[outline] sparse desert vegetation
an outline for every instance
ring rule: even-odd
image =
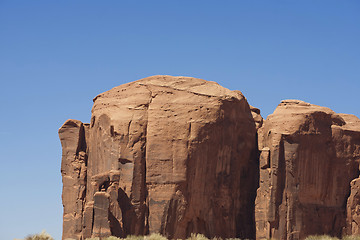
[[[144,236],[138,236],[130,235],[125,238],[119,238],[111,236],[112,237],[102,238],[101,239],[98,237],[85,239],[88,240],[131,240],[166,240],[168,239],[160,234],[150,234],[152,235]],[[185,240],[210,240],[202,234],[191,234],[191,236]],[[235,238],[229,238],[226,240],[239,240],[241,239]],[[212,240],[222,240],[222,238],[212,238]],[[74,240],[72,239],[65,239],[68,240]]]
[[[26,239],[23,240],[54,240],[54,238],[44,230],[41,233],[37,234],[30,235],[24,238]]]
[[[99,238],[101,237],[88,238],[85,240],[167,240],[167,238],[157,233],[155,233],[150,235],[144,236],[140,236],[130,235],[125,238],[120,238],[113,236]],[[327,235],[310,235],[312,236],[308,236],[305,240],[360,240],[360,236],[346,236],[340,239],[336,237],[332,237]],[[27,236],[24,240],[54,240],[54,238],[49,234],[45,231],[40,232],[42,233]],[[202,234],[191,234],[191,236],[185,240],[223,240],[223,238],[217,237],[210,239],[206,237]],[[224,240],[241,240],[238,238],[227,238]],[[64,240],[74,240],[76,239],[68,238]],[[275,239],[270,239],[273,240],[277,240]]]
[[[313,236],[309,236],[304,240],[340,240],[340,239],[336,237],[332,237],[327,235],[311,235]],[[341,239],[342,240],[360,240],[360,236],[346,236]]]

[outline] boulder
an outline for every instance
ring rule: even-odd
[[[69,120],[60,128],[59,133],[63,148],[62,164],[64,219],[63,239],[68,237],[79,239],[91,237],[112,235],[120,237],[153,233],[160,233],[170,238],[185,238],[194,233],[201,233],[208,237],[224,237],[255,238],[254,205],[258,180],[258,153],[256,139],[256,126],[260,126],[262,119],[258,118],[255,124],[250,107],[241,92],[228,90],[213,82],[187,77],[154,76],[116,87],[95,97],[92,112],[91,123],[87,125],[75,120]]]
[[[274,112],[264,122],[262,126],[258,131],[258,141],[260,152],[259,164],[260,178],[255,205],[256,233],[258,239],[304,239],[307,235],[318,234],[326,234],[339,237],[343,234],[343,230],[346,225],[346,204],[350,191],[350,182],[359,175],[360,145],[360,134],[358,120],[355,116],[338,114],[327,108],[314,105],[298,100],[286,100],[281,102]],[[356,180],[352,185],[350,200],[347,208],[356,209],[354,202],[359,203],[358,193],[359,185]],[[348,218],[348,225],[358,221],[357,210],[350,210],[351,214]]]

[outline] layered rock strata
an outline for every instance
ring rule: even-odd
[[[359,175],[360,145],[360,124],[355,116],[335,113],[327,108],[321,107],[296,100],[285,100],[278,106],[273,114],[269,116],[258,131],[259,135],[259,148],[261,152],[259,161],[260,177],[259,188],[257,192],[255,212],[256,224],[256,234],[258,239],[303,239],[310,234],[327,234],[340,237],[344,232],[346,226],[349,233],[357,233],[359,220],[359,179],[353,181],[349,201],[350,187],[350,182]]]
[[[94,98],[91,123],[85,124],[75,120],[69,120],[60,128],[59,133],[63,149],[62,165],[64,214],[63,239],[68,238],[83,239],[90,237],[102,237],[111,235],[122,237],[130,234],[141,235],[158,232],[170,238],[186,238],[192,233],[201,233],[209,237],[219,236],[224,237],[255,238],[254,203],[258,181],[258,155],[256,139],[256,128],[260,123],[261,118],[255,123],[249,106],[243,95],[238,91],[231,91],[220,86],[216,83],[194,78],[162,76],[154,76],[117,87]],[[253,109],[253,114],[259,111]]]
[[[208,237],[230,237],[266,239],[302,239],[311,234],[327,234],[340,237],[345,235],[360,234],[360,178],[359,173],[360,151],[360,120],[353,115],[337,114],[330,109],[295,100],[284,100],[264,122],[259,109],[249,106],[241,92],[228,90],[213,82],[186,77],[154,76],[117,87],[94,98],[91,123],[85,124],[76,120],[69,120],[58,130],[63,149],[61,170],[63,178],[63,203],[64,207],[63,238],[85,239],[91,237],[138,235],[160,233],[170,238],[186,238],[192,233],[202,233]]]
[[[64,208],[63,211],[63,238],[73,237],[78,239],[82,236],[83,226],[83,215],[85,202],[87,178],[87,147],[85,139],[86,132],[88,133],[89,126],[82,123],[76,120],[67,120],[59,130],[59,135],[62,146],[62,158],[61,169],[63,185],[62,199]]]
[[[346,230],[342,235],[360,235],[360,176],[350,182],[350,195],[347,201],[346,216]],[[355,157],[360,162],[360,119],[352,115],[341,115],[347,123],[347,126],[344,130],[348,139],[345,145],[340,146],[349,158]]]

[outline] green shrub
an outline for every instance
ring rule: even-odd
[[[189,240],[210,240],[203,235],[204,234],[196,234],[192,233],[190,237],[191,238],[186,239]]]
[[[157,233],[154,233],[148,236],[146,236],[145,235],[144,240],[167,240],[167,238],[163,236],[162,235]]]
[[[118,238],[114,236],[109,236],[111,237],[104,237],[106,238],[102,237],[101,240],[122,240],[122,238]],[[100,238],[98,237],[95,237],[91,238],[86,238],[86,240],[100,240]]]
[[[353,235],[355,236],[346,236],[342,239],[345,240],[360,240],[360,236],[359,235],[357,236]]]
[[[25,239],[26,240],[54,240],[44,229],[40,234],[36,234],[27,236]]]
[[[129,240],[144,240],[144,236],[130,235],[129,235],[124,239]]]
[[[111,236],[104,239],[105,240],[120,240],[122,239],[117,237]]]
[[[312,236],[308,236],[305,240],[339,240],[338,238],[329,236],[327,235],[310,235]]]

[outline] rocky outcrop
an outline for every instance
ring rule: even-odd
[[[254,119],[256,127],[257,130],[262,127],[263,123],[263,119],[260,113],[260,110],[259,109],[252,106],[250,106],[251,111],[253,119]]]
[[[201,233],[208,237],[263,239],[302,239],[311,234],[326,234],[339,237],[345,235],[360,234],[360,120],[353,115],[337,114],[330,109],[295,100],[283,100],[273,113],[264,121],[258,109],[249,105],[240,91],[231,91],[213,82],[187,77],[154,76],[116,87],[95,97],[90,125],[76,120],[67,120],[59,131],[62,148],[63,203],[64,207],[63,238],[83,239],[93,237],[137,235],[160,233],[172,239],[184,239],[192,233]]]
[[[87,172],[87,156],[86,152],[87,147],[85,139],[86,132],[88,131],[88,125],[84,125],[80,121],[74,120],[67,120],[59,130],[59,135],[62,145],[62,160],[61,169],[63,185],[63,189],[62,198],[64,207],[63,218],[63,239],[73,237],[78,239],[81,237],[83,228],[83,213],[84,209],[86,188]]]
[[[360,144],[360,124],[355,116],[335,113],[327,108],[321,107],[296,100],[287,100],[281,102],[273,114],[268,117],[259,130],[259,148],[261,152],[259,160],[260,177],[259,188],[257,192],[255,212],[257,239],[273,238],[280,239],[302,239],[311,234],[327,234],[340,237],[343,233],[347,218],[349,233],[357,233],[359,218],[359,179],[352,181],[355,178],[359,176]],[[352,180],[351,195],[347,201],[350,192],[350,185]],[[346,201],[348,206],[346,211]]]
[[[256,139],[256,126],[260,127],[262,119],[258,118],[256,124],[251,114],[259,114],[258,110],[250,108],[244,96],[238,91],[230,91],[213,82],[186,77],[154,76],[117,87],[94,98],[94,103],[90,125],[74,120],[69,120],[60,128],[59,133],[63,149],[62,168],[64,217],[63,238],[70,238],[82,239],[90,237],[114,235],[120,237],[130,234],[140,235],[159,232],[170,238],[185,238],[192,233],[201,233],[209,237],[221,236],[226,237],[255,238],[254,203],[258,181],[258,155]]]
[[[360,177],[359,177],[350,182],[350,195],[347,201],[347,205],[346,212],[347,216],[346,223],[346,230],[344,234],[349,235],[360,235]],[[344,135],[347,139],[344,144],[339,146],[346,154],[348,158],[356,158],[359,163],[360,161],[360,120],[356,117],[352,115],[341,115],[345,120],[348,126],[344,130]]]
[[[94,210],[93,209],[94,214],[92,234],[95,237],[107,237],[111,235],[110,226],[109,212],[110,202],[110,195],[106,192],[96,192],[94,195],[94,202],[93,206]]]

